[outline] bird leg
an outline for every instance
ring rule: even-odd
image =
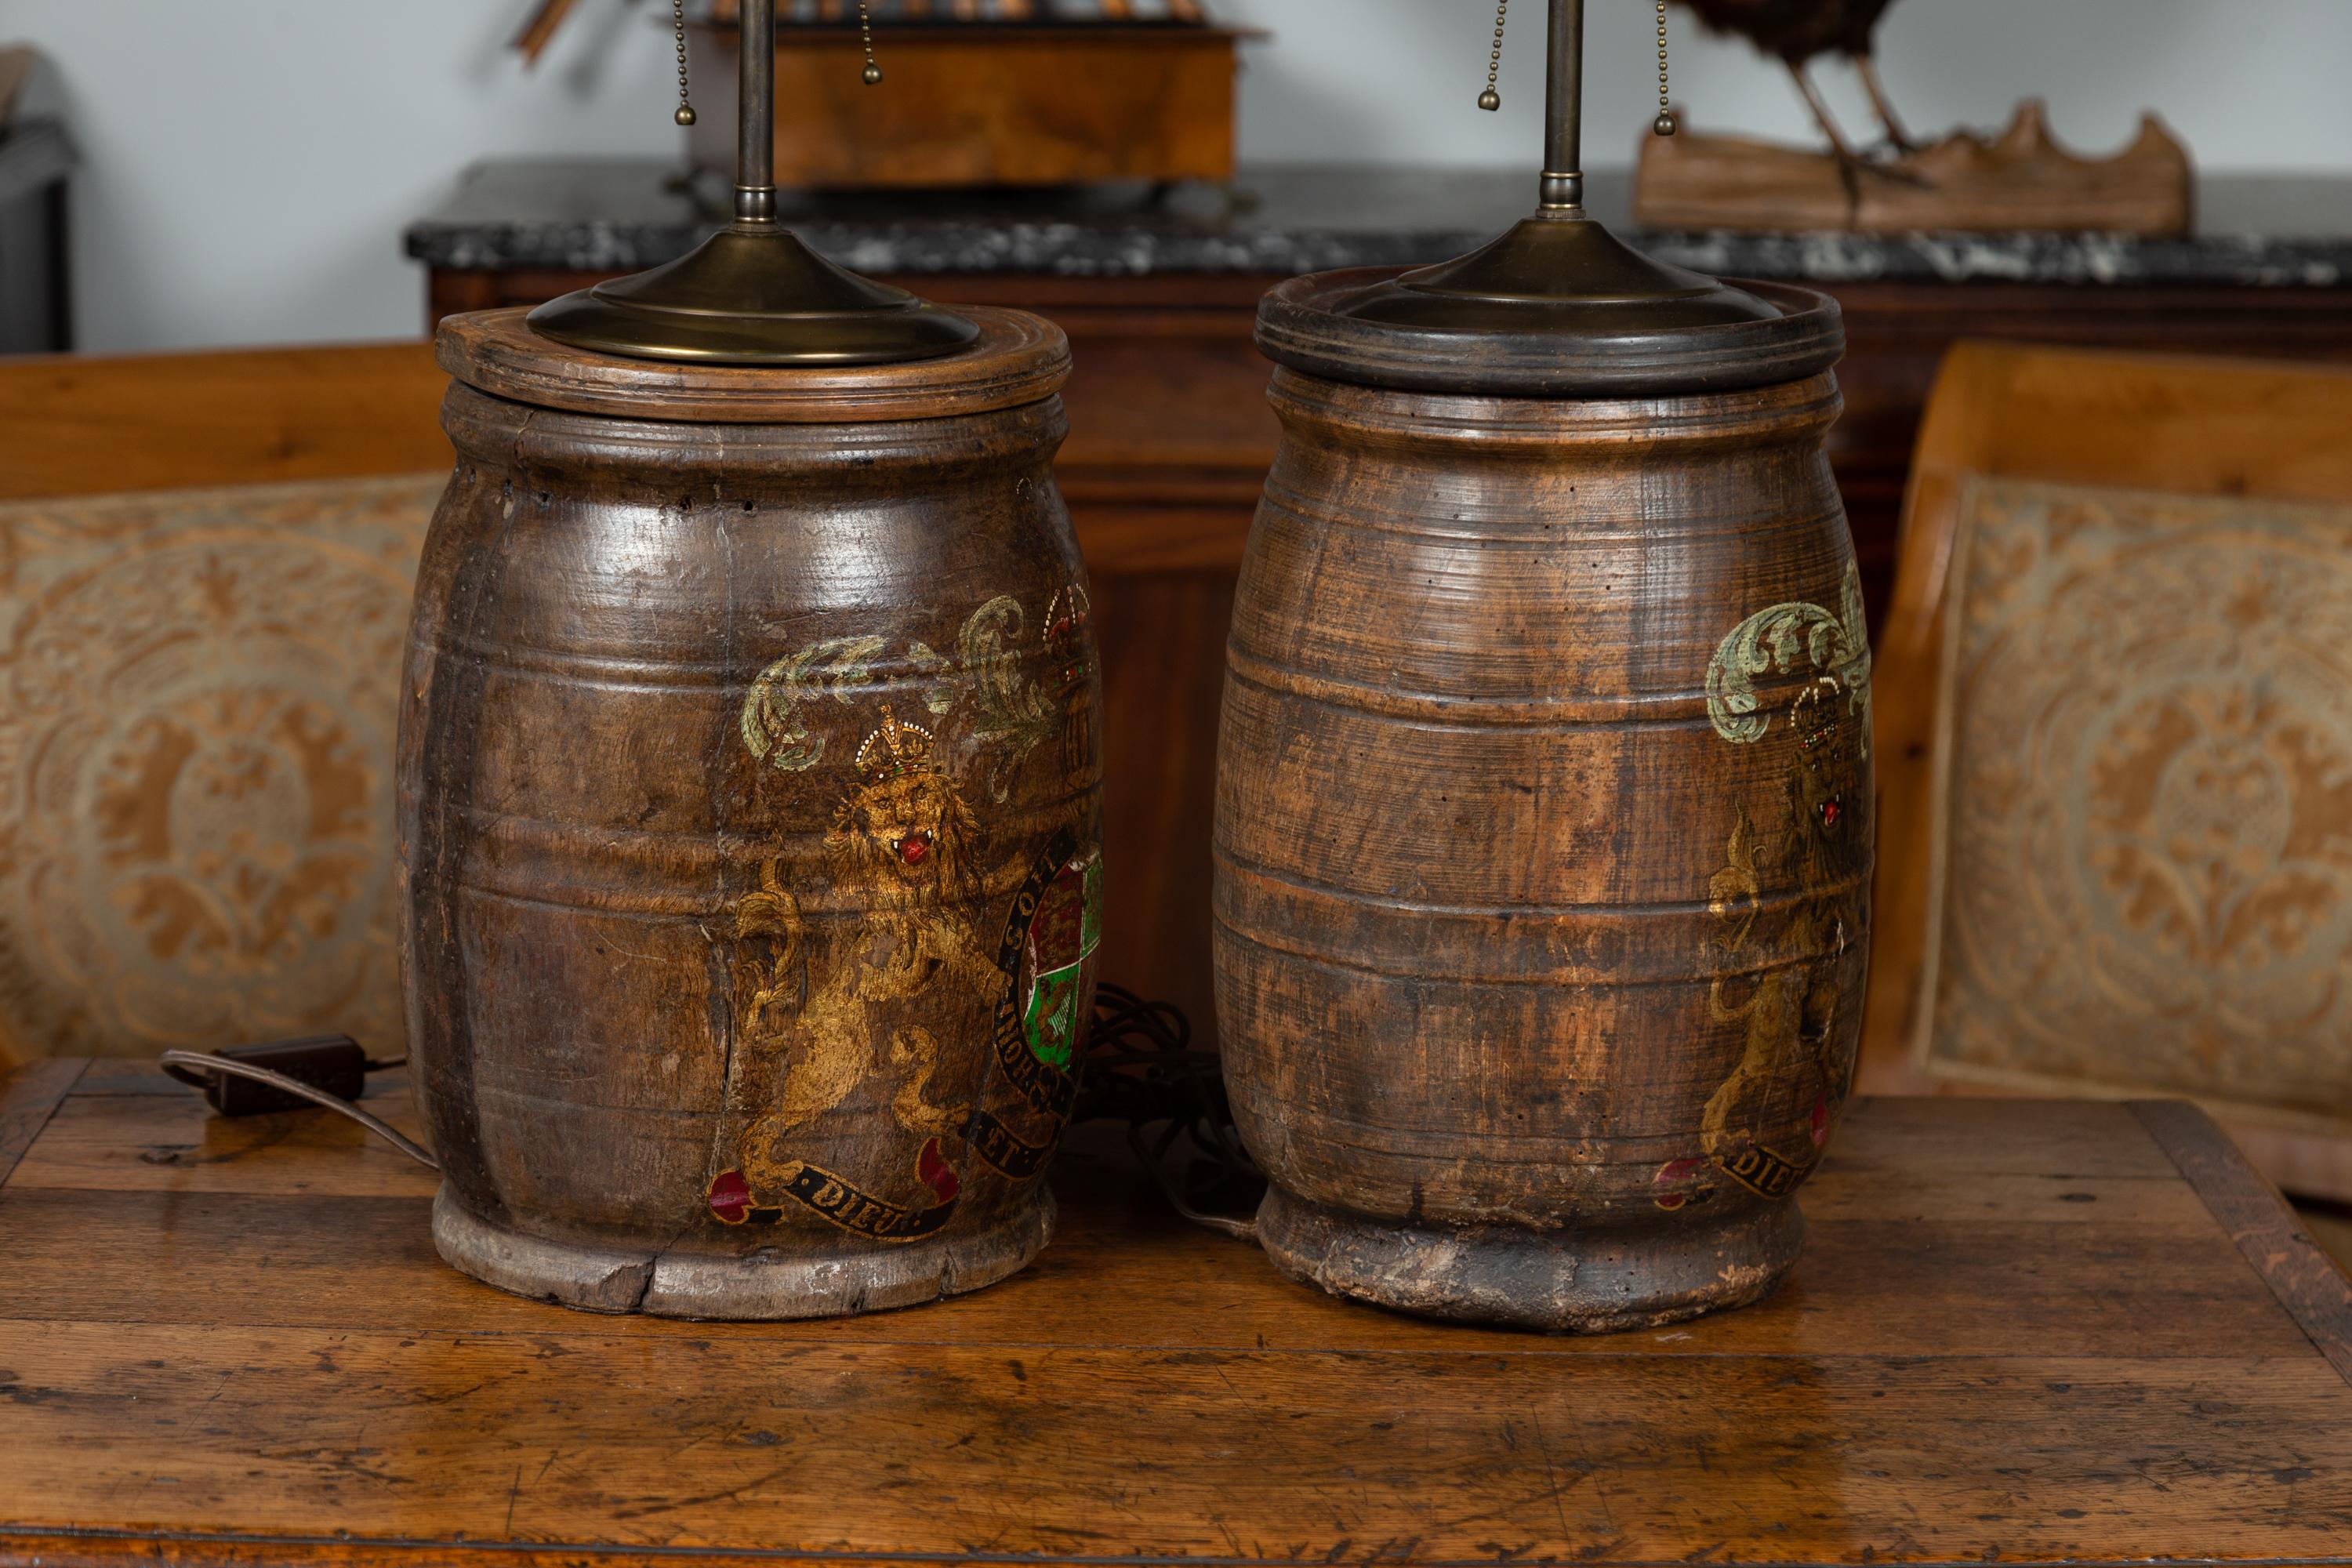
[[[1889,168],[1865,158],[1850,145],[1802,64],[1791,62],[1789,67],[1791,77],[1828,140],[1848,197],[1850,212],[1858,213],[1862,201],[1861,178],[1864,174],[1912,184],[1927,183],[1910,171]]]
[[[1908,154],[1919,151],[1919,145],[1912,140],[1894,110],[1885,89],[1873,55],[1865,53],[1855,57],[1855,64],[1875,112],[1891,143],[1899,153]]]
[[[1847,194],[1850,211],[1858,212],[1861,202],[1859,174],[1864,162],[1848,143],[1832,113],[1812,82],[1803,63],[1791,61],[1789,65],[1790,75],[1822,130],[1827,137]]]

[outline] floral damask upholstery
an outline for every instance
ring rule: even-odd
[[[1925,1021],[1918,1050],[1937,1074],[2027,1086],[2186,1095],[2258,1121],[2341,1131],[2352,1124],[2352,508],[2085,489],[1977,477],[1963,496],[1945,622]]]
[[[0,507],[0,1058],[57,1054],[135,1055],[307,1032],[349,1031],[379,1054],[396,1054],[402,1043],[392,888],[394,740],[401,652],[421,542],[444,478],[434,476],[21,503]]]

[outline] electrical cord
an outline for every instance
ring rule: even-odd
[[[200,1073],[223,1074],[258,1082],[340,1113],[373,1132],[429,1170],[439,1172],[438,1163],[429,1152],[384,1121],[340,1097],[286,1074],[215,1054],[173,1049],[163,1052],[160,1060],[167,1068],[180,1068]],[[373,1064],[380,1067],[399,1065],[397,1061]]]
[[[1127,1123],[1127,1144],[1171,1206],[1188,1221],[1240,1239],[1255,1239],[1254,1223],[1207,1212],[1210,1206],[1246,1201],[1252,1208],[1265,1182],[1235,1131],[1216,1053],[1192,1048],[1190,1019],[1172,1003],[1146,1001],[1123,986],[1099,984],[1072,1121],[1118,1121]],[[285,1073],[224,1055],[173,1049],[162,1053],[162,1065],[192,1084],[206,1074],[244,1078],[339,1113],[364,1127],[428,1170],[440,1170],[433,1154],[386,1122],[337,1094]],[[1184,1182],[1171,1174],[1168,1163],[1180,1145],[1189,1145],[1192,1156]],[[365,1062],[369,1071],[401,1065],[401,1060]]]
[[[1266,1182],[1236,1133],[1216,1053],[1192,1048],[1190,1019],[1172,1003],[1146,1001],[1124,987],[1104,982],[1097,986],[1093,1022],[1073,1121],[1116,1120],[1126,1122],[1128,1145],[1171,1206],[1187,1220],[1236,1238],[1255,1240],[1254,1223],[1207,1212],[1210,1207],[1247,1205],[1253,1212]],[[1189,1144],[1192,1156],[1183,1184],[1170,1173],[1169,1156],[1181,1144]],[[1157,1137],[1147,1138],[1146,1128],[1160,1126]]]

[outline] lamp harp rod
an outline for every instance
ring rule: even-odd
[[[1541,182],[1541,205],[1549,212],[1581,211],[1583,192],[1580,135],[1585,0],[1549,0],[1545,160]]]
[[[735,210],[739,226],[773,226],[778,214],[774,184],[775,0],[741,0],[740,15],[740,64],[739,107],[739,144]]]

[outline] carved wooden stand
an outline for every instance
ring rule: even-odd
[[[1759,231],[1835,230],[1885,234],[1916,231],[2089,231],[2149,237],[2185,236],[2192,226],[2194,178],[2189,152],[2154,114],[2145,115],[2131,144],[2111,157],[2087,160],[2061,147],[2050,135],[2043,104],[2029,99],[1996,137],[1962,130],[1912,153],[1864,165],[1849,175],[1825,150],[1790,147],[1736,136],[1692,132],[1643,139],[1634,187],[1634,216],[1649,227]]]

